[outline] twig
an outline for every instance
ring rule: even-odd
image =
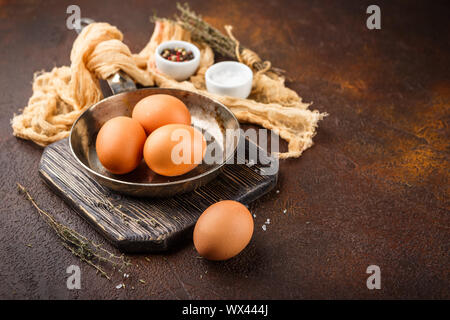
[[[41,209],[28,191],[19,183],[17,183],[19,191],[22,192],[37,210],[46,223],[55,231],[57,235],[63,242],[63,246],[71,252],[81,260],[85,262],[98,271],[101,275],[110,280],[110,278],[106,272],[98,263],[106,263],[114,268],[118,267],[120,271],[122,268],[130,265],[123,255],[118,256],[108,251],[100,245],[93,242],[69,227],[57,222],[51,214]]]

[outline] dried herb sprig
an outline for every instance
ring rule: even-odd
[[[116,255],[103,248],[101,244],[97,244],[77,232],[69,227],[57,222],[55,218],[49,213],[41,209],[28,191],[19,183],[17,182],[18,190],[26,196],[26,197],[38,211],[40,215],[51,228],[55,231],[57,235],[62,241],[64,247],[70,251],[81,260],[96,269],[101,275],[110,280],[110,277],[100,264],[106,264],[110,266],[114,269],[118,268],[119,271],[131,264],[127,261],[123,255]]]
[[[237,60],[235,48],[236,46],[235,42],[229,37],[225,35],[205,21],[203,20],[202,16],[190,9],[188,3],[182,4],[177,2],[177,9],[180,11],[181,15],[175,15],[176,21],[189,31],[190,31],[194,41],[201,41],[207,43],[213,50],[226,57]]]
[[[175,15],[175,19],[159,18],[154,14],[150,21],[166,20],[177,23],[190,32],[193,40],[199,42],[203,42],[207,44],[216,52],[223,56],[234,60],[238,60],[236,53],[236,40],[226,35],[203,20],[202,16],[190,9],[188,3],[180,4],[182,3],[177,3],[177,8],[180,12],[180,15]],[[257,70],[261,70],[265,68],[266,64],[258,61],[253,67]],[[270,70],[279,75],[283,74],[284,70],[277,68],[271,67]],[[243,53],[247,48],[241,45],[239,47],[239,52]]]

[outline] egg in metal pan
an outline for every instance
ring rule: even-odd
[[[168,176],[178,176],[186,173],[192,170],[201,163],[206,151],[206,141],[202,133],[193,127],[188,125],[176,124],[170,124],[161,127],[152,132],[145,142],[144,149],[144,159],[151,170],[161,175]]]
[[[131,172],[138,166],[142,159],[143,147],[146,140],[146,134],[140,123],[130,117],[120,116],[108,120],[101,128],[96,139],[96,150],[99,161],[107,170],[114,174],[123,174]]]
[[[179,99],[173,96],[165,94],[154,94],[156,95],[151,95],[140,100],[135,106],[132,113],[132,118],[137,120],[144,128],[147,134],[150,134],[160,127],[170,124],[180,124],[191,125],[191,116],[189,111],[185,104]]]

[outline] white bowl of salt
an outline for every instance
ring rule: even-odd
[[[223,61],[215,64],[208,68],[205,74],[206,87],[209,92],[217,94],[246,99],[250,93],[252,88],[253,74],[252,70],[244,64],[233,61]]]

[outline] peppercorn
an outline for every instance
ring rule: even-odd
[[[165,49],[161,55],[164,58],[170,61],[179,62],[188,61],[193,59],[194,57],[192,52],[187,50],[183,48],[178,48],[178,47],[174,49]]]

